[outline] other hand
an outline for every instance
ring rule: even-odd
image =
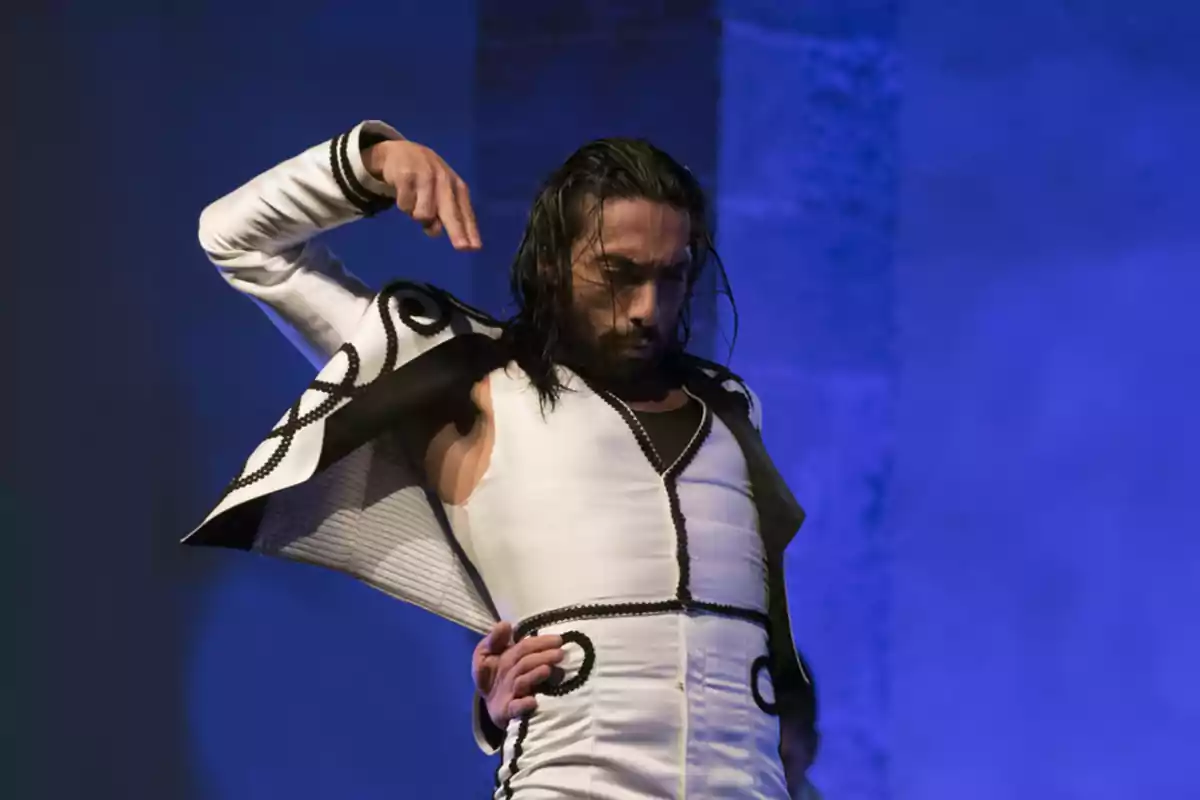
[[[537,705],[535,694],[536,687],[550,677],[556,664],[563,659],[562,641],[560,636],[550,635],[526,637],[514,645],[512,624],[500,621],[475,648],[472,661],[473,677],[476,689],[485,700],[489,716],[497,728],[504,729],[510,720],[533,711]]]
[[[371,175],[394,189],[398,208],[419,223],[427,234],[435,237],[445,231],[454,247],[459,250],[479,250],[481,242],[466,183],[431,148],[406,140],[392,140],[373,145],[363,152],[364,165]]]

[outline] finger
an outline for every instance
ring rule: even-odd
[[[437,195],[437,217],[441,222],[447,233],[453,246],[457,249],[465,249],[470,246],[466,233],[465,224],[462,218],[455,196],[453,183],[447,174],[437,181],[436,191]]]
[[[531,696],[512,700],[509,703],[507,709],[510,720],[511,719],[523,716],[533,712],[537,707],[537,699]]]
[[[557,665],[562,659],[561,651],[549,651],[527,657],[509,672],[497,675],[497,680],[507,682],[512,696],[522,696],[533,693],[534,689],[558,672],[563,672]]]
[[[395,182],[396,190],[396,207],[405,214],[411,216],[413,213],[417,198],[415,180],[415,176],[409,174]]]
[[[511,679],[515,679],[526,674],[534,671],[544,666],[548,667],[560,663],[564,657],[564,651],[560,649],[549,649],[524,656],[516,663],[510,671]]]
[[[457,174],[453,175],[455,196],[461,215],[464,220],[468,242],[472,249],[480,249],[482,244],[477,222],[470,200],[470,193],[467,185]]]
[[[486,694],[490,692],[495,684],[498,673],[499,657],[485,654],[476,654],[473,660],[472,676],[477,690],[482,694]]]
[[[484,663],[472,670],[472,678],[475,682],[475,691],[481,694],[486,694],[491,693],[492,687],[496,686],[496,664],[492,663]]]
[[[434,220],[434,221],[423,226],[423,230],[428,237],[432,238],[437,238],[443,231],[443,227],[439,220]]]
[[[417,174],[415,182],[416,199],[411,217],[425,227],[437,219],[438,211],[438,185],[439,181],[436,174],[431,170],[425,170]]]
[[[547,665],[541,665],[521,675],[514,680],[512,687],[512,694],[515,699],[532,695],[537,686],[549,679],[552,673],[551,667]]]
[[[473,676],[477,689],[484,693],[489,692],[494,684],[499,668],[499,654],[510,647],[512,643],[512,624],[506,621],[501,621],[494,624],[485,636],[475,647],[472,659]]]
[[[561,648],[562,640],[560,636],[553,635],[527,637],[505,651],[501,656],[500,671],[507,672],[515,664],[528,654]]]
[[[491,629],[477,647],[477,651],[484,654],[498,655],[510,647],[512,643],[512,624],[506,621],[500,621],[493,625]]]

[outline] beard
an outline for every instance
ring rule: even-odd
[[[659,400],[679,384],[674,366],[676,349],[665,342],[655,329],[637,328],[627,332],[607,331],[597,334],[585,319],[578,315],[573,318],[569,334],[561,344],[558,361],[588,381],[599,385],[626,400],[639,401]]]

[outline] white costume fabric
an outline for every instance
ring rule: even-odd
[[[532,632],[562,634],[567,645],[566,681],[540,699],[538,713],[510,724],[499,777],[502,790],[529,797],[562,797],[568,787],[580,797],[787,797],[778,748],[779,721],[756,705],[753,693],[755,661],[767,655],[765,559],[744,463],[736,439],[707,409],[691,444],[673,465],[655,464],[651,446],[620,402],[572,381],[556,409],[543,420],[537,392],[516,368],[500,369],[490,379],[496,435],[490,465],[477,488],[452,521],[503,618],[518,621],[517,638]],[[759,675],[759,690],[770,697],[769,675]]]
[[[206,209],[201,220],[201,245],[231,284],[258,302],[322,372],[259,447],[188,543],[239,547],[337,568],[395,596],[481,633],[500,617],[517,623],[517,635],[561,633],[567,654],[562,680],[544,690],[536,713],[511,723],[502,749],[494,796],[522,798],[786,798],[772,677],[792,670],[794,659],[782,590],[770,592],[783,548],[804,517],[759,450],[755,431],[730,412],[723,396],[735,394],[754,419],[757,402],[739,383],[710,372],[717,393],[691,392],[704,413],[691,443],[673,464],[663,464],[635,416],[621,401],[563,369],[568,388],[555,408],[543,416],[538,395],[519,368],[497,353],[498,324],[434,288],[395,283],[376,296],[353,278],[313,236],[391,204],[388,188],[370,177],[361,162],[362,137],[397,138],[394,128],[371,121],[270,170]],[[496,436],[486,471],[467,502],[448,507],[430,493],[416,459],[391,436],[399,415],[488,375]]]

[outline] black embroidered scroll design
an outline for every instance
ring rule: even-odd
[[[594,667],[596,658],[594,645],[589,637],[578,631],[568,631],[559,635],[564,645],[571,644],[579,647],[583,652],[583,660],[576,674],[570,678],[553,685],[544,685],[537,688],[536,693],[554,697],[564,696],[578,689],[586,683]]]
[[[248,473],[243,469],[227,486],[220,497],[221,502],[232,493],[264,479],[282,464],[298,432],[332,413],[342,401],[353,398],[396,369],[399,356],[399,335],[391,310],[392,300],[396,300],[397,316],[404,325],[418,335],[428,338],[439,334],[451,324],[455,309],[470,309],[467,305],[443,290],[423,284],[407,281],[393,281],[380,292],[373,306],[379,315],[386,339],[385,359],[378,375],[364,385],[356,386],[361,369],[361,358],[356,348],[348,341],[334,355],[344,354],[349,361],[346,373],[338,383],[315,379],[305,392],[313,391],[325,394],[325,399],[310,411],[300,414],[304,394],[290,408],[283,423],[269,433],[263,441],[279,440],[277,447],[262,466]],[[500,324],[481,312],[471,308],[471,317],[494,326]]]
[[[750,673],[750,685],[753,698],[757,706],[765,713],[772,716],[778,716],[778,708],[776,703],[766,701],[761,692],[759,686],[760,676],[764,670],[769,674],[770,658],[766,655],[757,657],[752,663]]]
[[[290,407],[284,423],[271,431],[266,440],[279,439],[276,449],[262,466],[248,473],[243,470],[228,484],[221,497],[222,501],[231,493],[266,478],[280,465],[287,454],[298,432],[305,427],[330,413],[343,398],[351,396],[356,390],[354,385],[361,366],[359,354],[351,344],[347,343],[338,351],[345,354],[348,360],[347,370],[341,381],[336,384],[315,380],[310,385],[308,391],[324,392],[327,398],[306,414],[299,413],[304,397],[303,393]]]

